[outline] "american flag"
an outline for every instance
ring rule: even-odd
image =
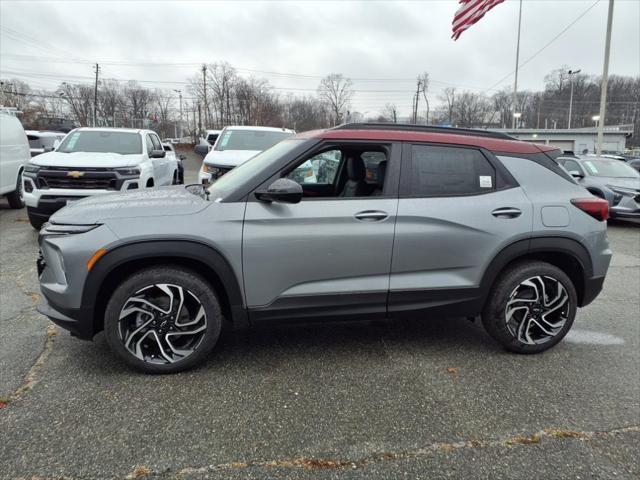
[[[459,0],[460,7],[454,16],[452,24],[453,35],[452,36],[453,40],[457,40],[462,33],[464,31],[479,20],[491,9],[495,6],[503,2],[505,0]]]

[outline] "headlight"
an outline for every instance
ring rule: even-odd
[[[639,191],[635,189],[617,186],[609,185],[607,185],[607,187],[616,193],[617,193],[624,196],[633,196],[638,195]]]
[[[205,173],[216,174],[220,172],[220,168],[209,165],[205,163],[203,163],[202,171]]]
[[[40,231],[40,235],[58,235],[79,234],[88,232],[100,226],[99,224],[83,225],[65,225],[59,224],[45,223],[42,227]]]
[[[24,172],[29,173],[37,173],[41,167],[39,166],[28,163],[24,166]]]
[[[121,175],[126,176],[139,176],[140,174],[140,169],[136,168],[123,168],[121,169],[115,169],[116,172]]]

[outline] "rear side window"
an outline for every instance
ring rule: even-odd
[[[466,148],[423,145],[411,145],[411,164],[410,175],[408,184],[409,190],[408,194],[414,196],[441,196],[472,195],[484,193],[495,190],[496,180],[496,174],[494,168],[480,151]]]

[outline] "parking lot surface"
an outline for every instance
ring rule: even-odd
[[[562,344],[541,355],[525,356],[506,353],[485,334],[481,326],[460,318],[437,320],[418,318],[409,321],[266,328],[239,333],[225,332],[211,359],[201,368],[172,376],[145,376],[129,370],[111,354],[101,333],[92,343],[74,339],[34,311],[38,293],[35,265],[37,233],[27,223],[25,210],[11,211],[2,199],[0,217],[0,478],[301,478],[640,478],[640,224],[610,222],[609,234],[614,256],[603,292],[592,305],[579,311],[574,327]],[[186,181],[195,179],[198,159],[189,156]]]

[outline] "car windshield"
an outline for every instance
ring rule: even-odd
[[[243,184],[264,169],[267,168],[272,161],[286,154],[290,151],[299,146],[302,140],[287,140],[281,142],[249,159],[240,165],[234,168],[212,184],[209,190],[210,198],[214,200],[222,199],[239,186]]]
[[[262,151],[267,149],[284,139],[292,135],[292,133],[287,131],[244,130],[225,130],[221,137],[213,148],[218,151],[231,150],[249,150]]]
[[[125,155],[138,154],[142,154],[142,142],[139,134],[130,132],[100,131],[76,131],[68,135],[56,151],[65,153],[86,152],[115,153]]]
[[[640,176],[637,171],[622,161],[613,159],[609,160],[605,159],[594,159],[590,160],[586,160],[582,163],[589,174],[594,176],[601,177],[628,178],[639,178]]]

